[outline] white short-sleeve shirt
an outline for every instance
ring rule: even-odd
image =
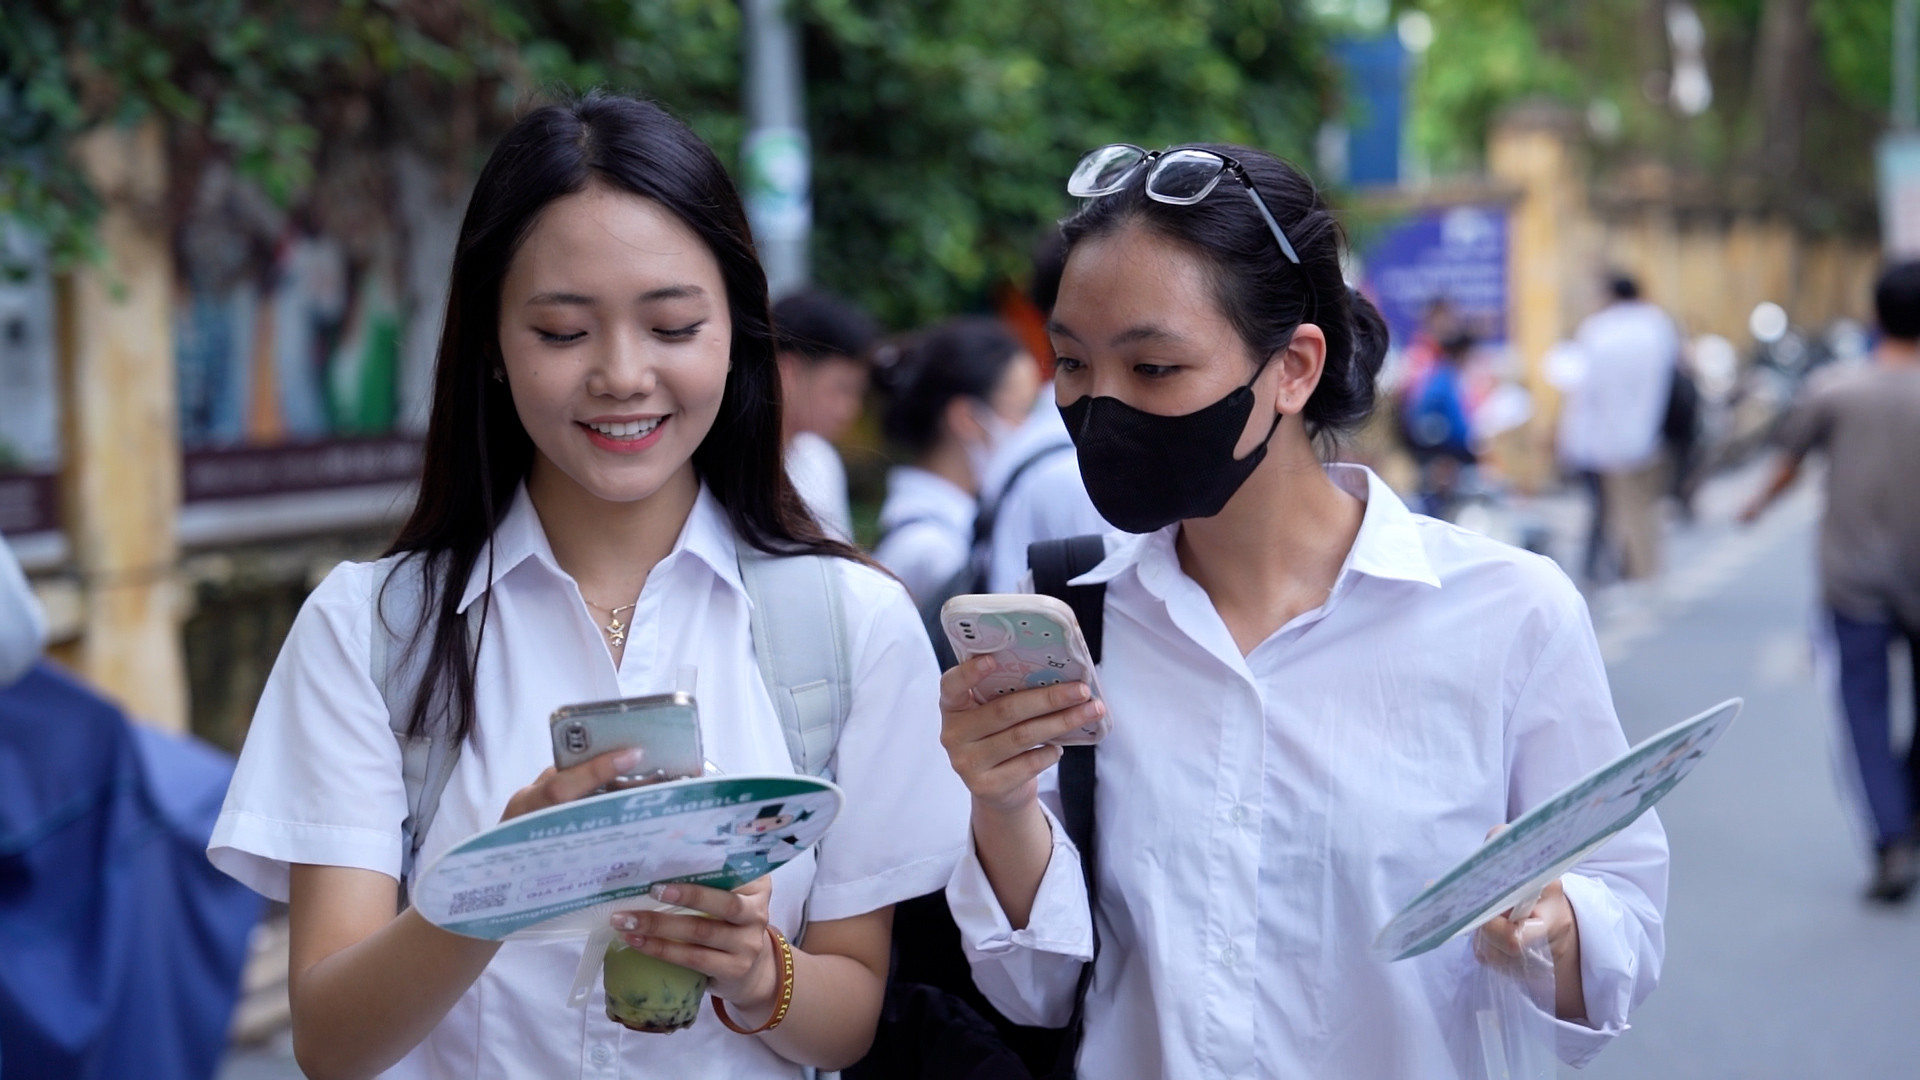
[[[1114,528],[1101,517],[1088,495],[1064,420],[1056,404],[1052,384],[1043,385],[1033,411],[1012,438],[996,452],[981,486],[987,502],[996,508],[988,571],[989,592],[1018,592],[1026,572],[1028,546],[1037,541],[1111,532]]]
[[[881,538],[874,548],[874,558],[900,579],[917,603],[923,603],[968,564],[978,503],[974,496],[941,476],[915,466],[897,466],[889,470],[887,494],[879,515]]]
[[[1057,1026],[1066,1021],[1097,922],[1100,950],[1086,1006],[1079,1075],[1176,1078],[1413,1077],[1452,1080],[1479,1050],[1470,943],[1465,937],[1415,959],[1390,964],[1372,954],[1371,938],[1401,906],[1481,844],[1489,827],[1512,820],[1626,749],[1584,603],[1550,561],[1410,511],[1379,478],[1359,466],[1332,466],[1333,480],[1367,503],[1361,529],[1325,603],[1291,621],[1244,656],[1204,590],[1182,570],[1175,548],[1179,525],[1143,536],[1109,535],[1105,562],[1075,582],[1108,584],[1100,674],[1113,728],[1096,752],[1097,912],[1090,918],[1078,853],[1055,822],[1055,848],[1024,928],[1013,930],[971,851],[947,891],[979,988],[1014,1022]],[[1619,1032],[1660,975],[1668,848],[1656,816],[1648,812],[1561,879],[1580,928],[1586,1024],[1537,1016],[1565,1062],[1582,1065]]]
[[[804,431],[796,434],[789,443],[784,455],[784,461],[793,486],[824,529],[831,535],[843,540],[852,540],[853,532],[847,477],[844,464],[833,444],[818,433]]]
[[[493,537],[492,606],[478,662],[476,721],[422,848],[423,866],[460,840],[497,822],[510,796],[553,762],[547,718],[559,705],[674,691],[684,666],[694,666],[705,756],[727,773],[793,772],[783,734],[755,661],[734,533],[724,510],[704,487],[674,549],[652,569],[633,613],[623,660],[617,668],[573,581],[556,563],[535,510],[523,488]],[[291,863],[350,866],[398,876],[405,797],[398,748],[369,668],[372,591],[383,570],[377,563],[336,567],[303,606],[264,691],[208,851],[215,865],[271,898],[286,899]],[[814,922],[858,915],[941,887],[965,846],[968,800],[939,743],[938,674],[923,628],[902,587],[879,571],[849,561],[839,563],[855,677],[852,707],[832,764],[847,803],[825,841],[773,873],[772,922],[791,934],[800,926],[803,903]],[[792,1078],[802,1071],[752,1038],[732,1034],[705,1011],[691,1029],[667,1036],[633,1033],[606,1019],[600,991],[579,1010],[566,1005],[582,942],[509,942],[427,1039],[385,1075],[398,1078],[643,1077]],[[484,550],[463,599],[473,604],[486,589],[488,558]]]

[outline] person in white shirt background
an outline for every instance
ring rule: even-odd
[[[1664,831],[1649,813],[1548,887],[1523,928],[1503,914],[1474,936],[1392,965],[1371,954],[1372,936],[1404,904],[1501,826],[1626,749],[1587,611],[1572,583],[1548,560],[1412,512],[1366,468],[1323,463],[1319,450],[1366,417],[1387,338],[1380,315],[1341,278],[1341,229],[1307,178],[1265,152],[1224,145],[1159,153],[1118,145],[1087,154],[1068,189],[1091,200],[1064,226],[1071,253],[1049,328],[1058,357],[1054,387],[1094,505],[1123,531],[1106,537],[1106,560],[1076,583],[1106,585],[1100,702],[1074,682],[977,701],[973,691],[992,659],[971,660],[942,677],[943,742],[972,794],[972,845],[947,892],[979,988],[1016,1022],[1059,1026],[1072,1016],[1079,976],[1097,948],[1077,1060],[1080,1077],[1450,1077],[1477,1066],[1479,1031],[1459,1005],[1484,955],[1515,955],[1524,933],[1543,935],[1553,957],[1551,1016],[1529,1006],[1565,1061],[1582,1065],[1618,1034],[1660,975],[1667,861]],[[1078,852],[1058,822],[1056,739],[1106,710],[1113,729],[1094,751],[1095,910],[1090,910]]]
[[[794,495],[783,471],[769,305],[740,200],[717,157],[684,125],[651,103],[595,94],[531,112],[504,137],[480,175],[458,239],[418,502],[385,561],[336,567],[303,606],[264,691],[208,853],[220,868],[291,908],[290,994],[296,1055],[309,1077],[792,1077],[857,1061],[873,1037],[887,975],[891,905],[944,884],[964,847],[965,793],[939,756],[936,667],[906,591],[849,547],[825,537]],[[853,700],[830,764],[847,801],[830,840],[735,893],[679,884],[661,898],[712,916],[617,912],[610,921],[632,948],[706,973],[737,1025],[762,1026],[774,1018],[783,976],[770,926],[796,939],[790,1010],[774,1029],[738,1035],[710,1017],[667,1039],[608,1021],[598,989],[583,1010],[566,1005],[581,941],[484,942],[444,932],[398,902],[406,799],[400,752],[369,663],[374,589],[398,558],[421,561],[429,587],[417,641],[427,665],[409,728],[416,735],[445,712],[462,749],[420,854],[420,866],[494,822],[583,796],[638,764],[627,750],[554,771],[547,717],[560,705],[670,691],[695,671],[705,755],[724,773],[794,772],[773,702],[759,676],[738,562],[744,550],[835,556],[852,664]],[[475,654],[466,612],[481,612]]]
[[[833,444],[859,416],[868,384],[872,350],[880,333],[871,317],[847,301],[813,288],[781,298],[772,308],[780,379],[786,467],[798,493],[833,537],[847,542],[854,538],[845,466]]]
[[[0,687],[10,686],[24,675],[39,658],[45,646],[46,629],[44,612],[11,548],[0,537]]]
[[[1681,349],[1680,334],[1666,311],[1643,299],[1637,281],[1621,273],[1608,277],[1606,304],[1579,324],[1570,347],[1555,358],[1564,397],[1558,432],[1558,450],[1563,464],[1582,475],[1589,486],[1593,510],[1585,568],[1588,578],[1605,585],[1614,570],[1626,580],[1644,580],[1658,573],[1663,544],[1661,514],[1665,469],[1662,430]]]
[[[966,566],[971,553],[980,481],[995,454],[1032,411],[1039,387],[1038,365],[1009,328],[997,319],[979,315],[954,318],[915,336],[879,374],[887,395],[881,430],[890,442],[911,455],[912,463],[890,468],[873,556],[904,583],[917,602],[924,603]]]
[[[1071,443],[1056,407],[1050,380],[1040,387],[1033,410],[1017,431],[1003,443],[987,467],[982,482],[982,505],[992,508],[991,536],[986,537],[988,545],[986,585],[990,592],[1016,592],[1025,573],[1028,546],[1037,541],[1108,532],[1111,528],[1089,499]],[[1065,258],[1065,246],[1056,229],[1050,233],[1035,255],[1030,298],[1041,313],[1051,315]]]

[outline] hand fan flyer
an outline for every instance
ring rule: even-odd
[[[843,804],[841,791],[830,782],[799,775],[702,777],[604,793],[509,820],[464,840],[439,858],[413,886],[412,903],[428,921],[458,934],[493,940],[526,935],[588,933],[619,907],[658,908],[645,894],[653,884],[679,881],[729,890],[767,874],[819,841]]]
[[[1375,937],[1375,951],[1391,960],[1407,959],[1431,950],[1460,934],[1473,930],[1542,888],[1636,819],[1688,775],[1740,712],[1742,701],[1734,698],[1649,738],[1513,822],[1508,829],[1481,846],[1404,907]]]

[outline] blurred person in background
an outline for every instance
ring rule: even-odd
[[[45,645],[46,626],[44,613],[16,557],[4,539],[0,537],[0,687],[11,685],[22,677],[40,657]]]
[[[780,375],[787,469],[796,489],[817,518],[836,539],[851,540],[853,531],[845,468],[833,444],[859,416],[868,382],[872,349],[880,335],[873,319],[850,302],[818,290],[803,290],[774,303],[773,316]]]
[[[1593,514],[1584,569],[1590,583],[1606,584],[1617,566],[1618,576],[1630,580],[1650,579],[1658,573],[1662,547],[1661,502],[1664,491],[1663,429],[1681,342],[1673,321],[1661,308],[1643,299],[1637,281],[1624,274],[1613,274],[1606,283],[1608,302],[1578,325],[1572,344],[1579,362],[1567,365],[1561,384],[1566,395],[1559,427],[1559,450],[1563,464],[1581,475],[1592,497]]]
[[[1452,329],[1438,343],[1434,360],[1417,385],[1409,388],[1403,418],[1407,440],[1420,471],[1420,491],[1417,510],[1442,520],[1452,520],[1455,499],[1467,469],[1477,462],[1462,370],[1475,343],[1473,336],[1463,329]]]
[[[874,557],[901,580],[922,605],[967,565],[973,542],[980,484],[995,454],[1031,412],[1039,386],[1038,365],[1013,332],[996,318],[972,316],[950,320],[918,336],[902,349],[897,360],[879,373],[888,397],[881,426],[887,439],[913,455],[912,463],[893,467],[888,473],[886,498],[879,514],[880,535]]]
[[[1828,366],[1812,378],[1774,436],[1781,454],[1768,481],[1743,510],[1740,519],[1750,523],[1794,483],[1807,456],[1819,450],[1827,458],[1826,505],[1820,532],[1820,568],[1825,633],[1821,651],[1837,684],[1840,713],[1871,824],[1877,858],[1868,898],[1889,904],[1907,900],[1920,878],[1916,857],[1916,793],[1920,793],[1920,737],[1912,737],[1902,761],[1891,745],[1891,645],[1904,638],[1914,671],[1915,712],[1920,716],[1920,478],[1920,261],[1887,269],[1876,285],[1874,301],[1882,338],[1868,365]]]
[[[1055,405],[1051,382],[1043,382],[1031,414],[991,461],[982,486],[982,505],[991,508],[985,587],[989,592],[1015,592],[1025,576],[1028,547],[1034,542],[1111,531],[1089,498],[1066,428]],[[1036,252],[1031,298],[1039,310],[1050,317],[1056,300],[1065,263],[1066,244],[1056,229]]]

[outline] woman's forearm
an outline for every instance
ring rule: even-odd
[[[972,815],[972,828],[976,854],[998,901],[1012,928],[1018,930],[1026,927],[1042,880],[1050,862],[1053,843],[1051,829],[1037,800],[1012,813],[1002,813],[975,800]]]
[[[485,968],[499,948],[499,944],[462,937],[432,926],[412,908],[359,937],[342,917],[342,907],[358,912],[378,911],[341,894],[360,891],[361,882],[323,883],[318,891],[301,888],[299,867],[295,868],[295,894],[302,902],[292,905],[294,947],[289,982],[295,1054],[300,1067],[312,1080],[369,1077],[389,1068],[422,1042]],[[396,895],[390,878],[381,878],[388,884],[388,912]],[[327,900],[342,902],[329,911]]]
[[[757,1036],[785,1059],[827,1071],[845,1068],[860,1060],[871,1047],[881,1009],[885,980],[860,962],[845,956],[808,953],[795,949],[795,997],[780,1027]],[[750,1028],[764,1022],[774,1009],[771,1001],[742,1016],[739,1009],[730,1009],[737,1024]]]
[[[806,951],[795,945],[793,1000],[779,1028],[755,1036],[787,1060],[830,1072],[860,1061],[871,1047],[881,1009],[891,954],[890,943],[893,910],[890,906],[850,918],[817,922],[806,928]],[[779,990],[777,975],[762,1002],[727,1004],[734,1023],[748,1030],[759,1026],[772,1015]]]

